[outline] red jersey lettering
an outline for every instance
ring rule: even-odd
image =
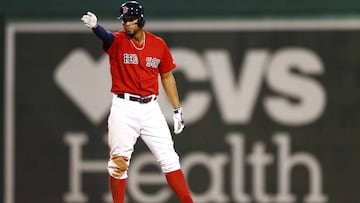
[[[153,94],[158,95],[158,75],[169,72],[176,67],[168,47],[163,39],[154,35],[149,32],[145,32],[145,39],[144,44],[138,46],[126,36],[124,31],[114,32],[115,40],[106,52],[109,56],[111,76],[112,76],[112,85],[111,90],[114,94],[125,93],[130,93],[142,96],[147,96]]]

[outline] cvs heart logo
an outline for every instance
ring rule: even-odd
[[[107,56],[103,55],[97,62],[90,56],[86,50],[80,49],[75,49],[62,61],[59,64],[55,69],[54,76],[55,83],[86,116],[94,125],[99,124],[106,117],[111,105],[112,94],[110,93],[111,83],[111,79]]]

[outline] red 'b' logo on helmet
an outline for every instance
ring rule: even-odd
[[[123,10],[122,14],[126,14],[128,11],[128,7],[127,6],[123,6],[122,8]]]

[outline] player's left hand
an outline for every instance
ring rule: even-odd
[[[183,118],[183,111],[181,107],[180,108],[174,109],[173,122],[174,120],[174,133],[177,134],[178,134],[182,132],[185,125],[185,122]]]

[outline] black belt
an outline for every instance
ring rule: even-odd
[[[156,96],[140,97],[133,96],[129,95],[129,100],[132,101],[142,103],[148,103],[152,101],[152,100],[156,100],[157,98]],[[125,94],[117,94],[117,97],[120,98],[125,99]]]

